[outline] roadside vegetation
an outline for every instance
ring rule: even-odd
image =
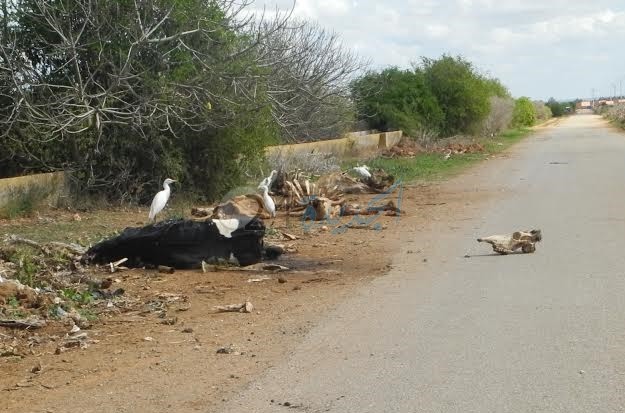
[[[409,157],[399,157],[377,156],[366,161],[367,166],[374,169],[380,168],[406,183],[414,181],[432,181],[446,178],[463,171],[467,167],[484,160],[495,154],[505,150],[531,133],[531,128],[520,127],[506,130],[499,135],[497,139],[483,137],[473,140],[470,145],[478,148],[478,150],[464,153],[456,153],[446,158],[444,149],[435,151],[419,153]],[[356,166],[357,160],[350,160],[343,165],[347,167]],[[468,145],[465,141],[463,145]]]
[[[339,137],[345,132],[369,128],[384,131],[401,129],[408,138],[432,150],[446,139],[459,136],[495,138],[510,127],[526,127],[564,113],[559,102],[532,102],[526,98],[515,99],[498,79],[481,73],[475,64],[459,56],[422,57],[409,69],[389,68],[379,71],[369,71],[367,62],[350,51],[335,34],[315,24],[294,19],[288,12],[270,17],[251,14],[251,4],[232,0],[171,2],[160,0],[142,2],[43,0],[22,0],[11,2],[0,0],[0,134],[3,150],[0,159],[0,177],[60,170],[69,172],[73,193],[87,206],[96,198],[101,203],[148,203],[166,176],[178,179],[186,199],[210,202],[264,173],[268,165],[286,161],[262,159],[263,148],[268,145]],[[27,202],[20,201],[3,214],[10,218],[31,211]],[[414,168],[430,168],[417,162]]]
[[[596,112],[602,115],[609,120],[618,127],[625,128],[625,104],[618,104],[613,106],[602,106],[597,109]]]

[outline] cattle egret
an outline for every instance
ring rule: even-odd
[[[448,160],[451,157],[452,151],[453,150],[449,149],[448,150],[444,157],[444,160]]]
[[[365,165],[361,166],[359,166],[353,167],[353,170],[364,179],[368,179],[372,176],[368,169],[369,168]]]
[[[262,186],[267,186],[265,187],[270,188],[272,183],[274,179],[274,177],[277,173],[277,171],[276,170],[272,170],[269,176],[263,179],[260,183],[258,187],[260,189],[262,189]]]
[[[270,214],[272,218],[274,218],[276,214],[276,209],[274,200],[269,195],[268,191],[268,187],[264,185],[258,186],[260,187],[258,188],[262,190],[263,199],[265,207],[265,208]]]
[[[158,192],[153,199],[150,210],[149,215],[149,220],[154,221],[157,214],[163,210],[168,201],[171,192],[169,184],[176,182],[176,181],[169,178],[166,178],[163,184],[164,189]]]

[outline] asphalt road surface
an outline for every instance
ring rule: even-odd
[[[439,220],[426,231],[406,228],[400,235],[405,242],[390,273],[363,288],[316,327],[295,352],[223,407],[225,412],[272,412],[291,411],[353,413],[414,412],[625,412],[625,162],[625,135],[609,127],[596,116],[584,115],[568,118],[555,127],[546,129],[515,147],[507,159],[489,161],[449,184],[458,188],[491,194],[486,201],[469,202],[453,221]],[[541,228],[544,238],[533,255],[490,256],[488,245],[476,243],[475,237],[532,228]],[[406,253],[422,245],[422,253]]]

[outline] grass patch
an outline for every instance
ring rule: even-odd
[[[487,150],[494,153],[499,152],[505,149],[518,142],[533,131],[529,128],[519,128],[508,130],[500,134],[497,138],[493,139],[489,139],[484,142],[484,145]],[[504,145],[496,145],[501,142]]]
[[[24,224],[23,222],[5,225],[0,228],[0,233],[18,234],[26,238],[39,242],[48,242],[52,241],[69,242],[75,242],[85,247],[119,234],[118,226],[114,223],[86,222],[78,222],[66,221],[64,222],[41,222]]]
[[[73,302],[77,305],[82,306],[88,305],[93,301],[93,297],[90,291],[80,291],[76,289],[72,288],[62,289],[61,294],[64,298]]]
[[[485,158],[485,154],[465,154],[456,156],[452,156],[449,160],[445,160],[442,154],[435,153],[419,154],[414,158],[398,158],[394,159],[378,158],[373,159],[367,162],[367,165],[372,168],[380,168],[405,182],[420,180],[434,180],[443,178],[450,175],[468,165]]]
[[[443,179],[461,172],[471,165],[483,160],[489,155],[503,151],[521,140],[532,131],[528,128],[506,130],[495,139],[485,139],[480,141],[486,150],[482,153],[454,154],[446,161],[442,153],[421,153],[412,158],[393,158],[393,159],[378,157],[365,161],[370,168],[380,168],[405,182],[418,181],[433,181]],[[356,160],[351,160],[343,164],[347,169],[356,165]]]

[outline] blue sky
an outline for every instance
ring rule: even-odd
[[[421,56],[437,57],[444,53],[463,56],[474,62],[479,69],[501,79],[515,96],[528,96],[535,99],[590,97],[594,87],[596,96],[613,94],[613,83],[618,94],[622,82],[625,89],[625,1],[600,0],[388,0],[257,0],[254,6],[285,9],[294,8],[294,16],[316,21],[321,25],[340,34],[345,45],[371,61],[374,69],[392,65],[407,67]]]

